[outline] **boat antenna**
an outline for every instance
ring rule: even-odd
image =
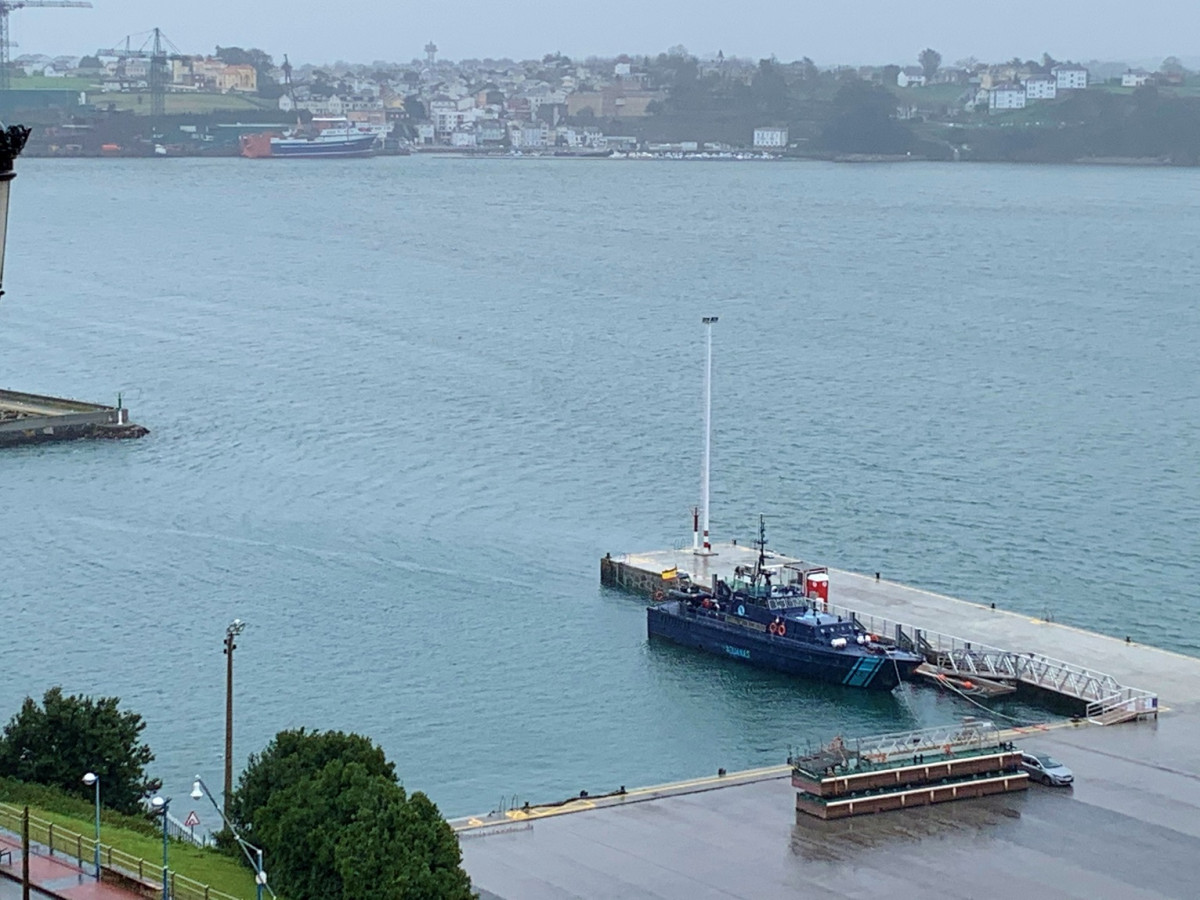
[[[701,505],[703,536],[702,548],[693,550],[696,555],[713,555],[709,534],[709,491],[711,444],[711,388],[712,366],[712,325],[718,321],[718,316],[707,316],[702,318],[702,323],[706,329],[706,340],[707,350],[705,372],[704,417],[704,445],[701,484]]]
[[[766,544],[765,529],[765,515],[760,513],[759,532],[759,536],[757,541],[755,541],[755,545],[759,550],[756,575],[762,572],[765,567],[765,548]]]

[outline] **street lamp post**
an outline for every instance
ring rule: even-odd
[[[82,781],[86,785],[95,787],[95,842],[94,853],[95,873],[98,881],[101,877],[100,820],[100,777],[91,771],[83,776]]]
[[[214,808],[220,816],[224,824],[242,849],[245,856],[255,870],[256,900],[262,900],[264,888],[275,898],[275,894],[267,884],[267,875],[263,866],[263,851],[259,848],[244,840],[219,806],[201,776],[197,773],[190,796],[194,800],[199,800],[207,796]]]
[[[170,900],[169,891],[168,846],[168,818],[170,799],[156,796],[151,801],[151,805],[162,817],[163,853],[162,876],[162,900]]]
[[[244,631],[246,623],[239,619],[235,619],[227,626],[224,644],[224,653],[227,658],[225,759],[224,780],[224,796],[223,800],[225,808],[221,814],[225,819],[228,815],[230,799],[232,795],[233,767],[233,654],[236,647],[235,639]]]

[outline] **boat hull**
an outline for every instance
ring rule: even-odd
[[[870,653],[855,649],[842,651],[827,650],[821,646],[774,636],[753,629],[730,624],[719,618],[680,611],[679,603],[671,602],[647,609],[648,635],[745,663],[823,682],[873,690],[891,691],[902,681],[910,680],[921,659],[907,654],[901,657],[881,653]]]
[[[333,141],[281,139],[271,140],[271,156],[275,158],[343,158],[364,157],[373,155],[378,141],[374,135],[365,136]]]
[[[373,135],[357,135],[346,138],[316,138],[310,139],[282,137],[268,133],[244,135],[240,141],[241,155],[248,158],[354,158],[374,156],[378,145],[378,138]]]

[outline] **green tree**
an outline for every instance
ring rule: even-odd
[[[909,151],[913,145],[913,136],[910,130],[895,120],[896,97],[883,86],[869,84],[857,78],[843,83],[833,98],[833,113],[822,134],[821,143],[828,149],[846,153],[897,154]]]
[[[757,108],[762,112],[772,116],[781,117],[787,114],[789,103],[789,93],[787,81],[777,61],[773,59],[761,59],[751,84],[751,91]]]
[[[231,801],[231,818],[272,860],[272,881],[290,900],[353,900],[368,896],[392,900],[466,900],[472,896],[469,878],[461,868],[461,854],[455,834],[426,796],[415,792],[410,798],[396,780],[394,766],[369,738],[340,732],[312,732],[301,730],[280,732],[260,755],[252,756]]]
[[[139,714],[118,709],[120,700],[115,697],[64,696],[61,687],[53,687],[44,694],[41,706],[30,697],[0,734],[0,775],[59,788],[70,794],[92,797],[92,790],[81,782],[82,775],[90,770],[100,776],[102,803],[123,813],[136,814],[141,810],[141,799],[161,787],[161,781],[147,777],[145,767],[155,758],[148,745],[139,741],[146,724]]]
[[[927,48],[918,54],[918,61],[923,70],[927,82],[932,81],[940,66],[942,59],[941,53],[931,48]]]
[[[329,763],[335,760],[360,763],[369,776],[379,776],[395,781],[395,767],[369,738],[339,731],[311,731],[301,728],[279,732],[260,754],[252,754],[230,801],[229,817],[248,838],[257,830],[256,814],[265,809],[273,795],[320,774]]]
[[[228,65],[242,65],[253,64],[249,51],[239,47],[222,47],[218,45],[215,49],[214,57],[222,61]]]
[[[897,85],[898,81],[898,77],[901,71],[900,67],[896,65],[885,65],[881,71],[881,80],[882,84],[888,87],[893,87]]]
[[[1179,58],[1175,56],[1169,56],[1163,60],[1159,71],[1169,79],[1182,83],[1187,73]]]
[[[420,898],[466,899],[471,897],[470,881],[461,868],[461,853],[457,839],[432,802],[419,791],[406,799],[403,788],[388,786],[372,794],[339,840],[336,854],[346,897],[377,897],[383,900],[414,900]]]

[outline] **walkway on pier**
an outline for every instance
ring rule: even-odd
[[[1094,672],[1106,673],[1124,685],[1156,692],[1164,705],[1200,704],[1200,662],[1196,658],[1043,620],[1020,613],[1002,610],[891,582],[851,572],[830,569],[830,602],[856,611],[860,617],[872,615],[932,629],[1019,653],[1033,653],[1068,662]]]

